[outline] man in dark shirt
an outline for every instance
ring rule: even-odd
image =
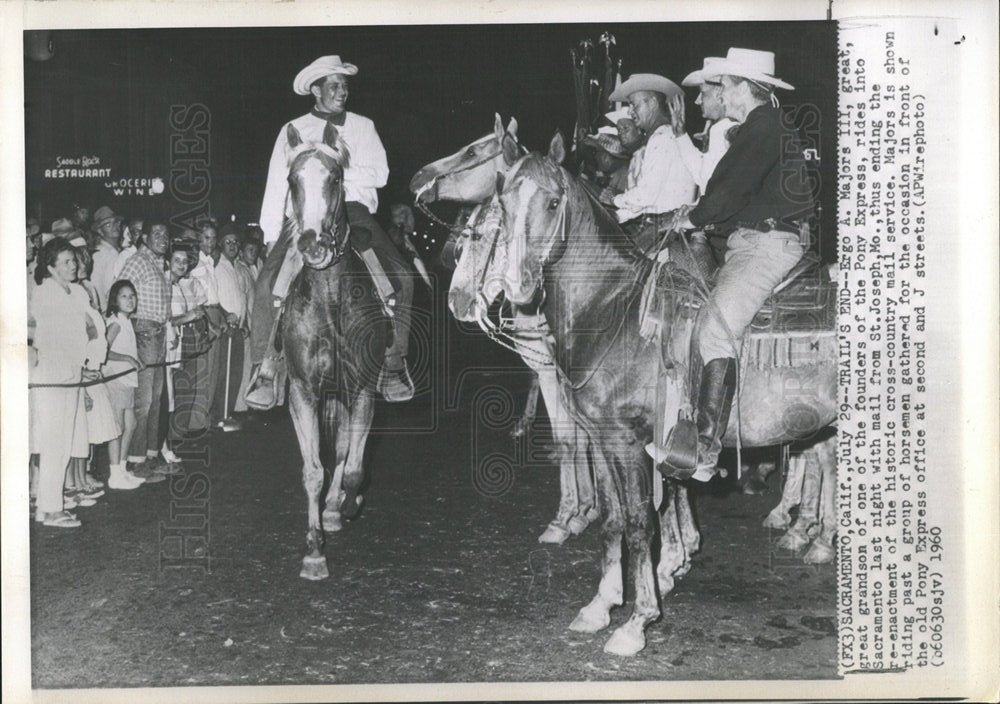
[[[799,140],[794,128],[786,123],[772,91],[776,88],[794,89],[774,75],[774,53],[731,48],[725,60],[712,64],[710,79],[720,81],[726,116],[739,123],[728,150],[715,169],[697,206],[678,218],[676,229],[704,229],[724,258],[715,289],[701,311],[696,328],[696,350],[704,364],[701,375],[696,418],[698,433],[698,459],[693,478],[706,482],[714,475],[722,438],[726,430],[735,389],[740,342],[745,331],[770,294],[804,254],[808,234],[802,225],[813,209],[813,197]]]

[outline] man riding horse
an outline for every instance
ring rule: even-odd
[[[260,219],[266,243],[274,243],[256,283],[250,350],[255,368],[245,402],[254,409],[265,410],[275,405],[279,390],[275,380],[280,377],[281,358],[274,345],[278,323],[276,312],[303,264],[296,233],[283,227],[288,211],[288,127],[292,125],[305,142],[322,143],[325,126],[333,123],[351,154],[342,175],[351,245],[360,256],[370,273],[380,300],[393,321],[392,345],[387,348],[377,390],[387,401],[405,401],[413,397],[413,385],[405,361],[409,334],[413,281],[401,256],[373,216],[378,204],[377,189],[385,185],[388,177],[386,153],[372,121],[345,109],[348,92],[347,77],[357,75],[358,68],[335,55],[320,57],[299,72],[292,83],[296,95],[313,95],[316,104],[310,112],[284,125],[279,132],[271,157]]]
[[[697,427],[697,464],[693,467],[678,458],[694,456],[693,448],[674,447],[668,437],[665,461],[670,475],[706,481],[717,473],[716,463],[728,423],[737,381],[737,362],[744,333],[775,287],[801,259],[809,242],[805,222],[813,210],[813,196],[798,135],[783,117],[773,90],[794,88],[774,75],[774,53],[732,47],[723,61],[707,62],[702,71],[704,80],[721,82],[721,97],[726,116],[739,123],[728,150],[716,166],[696,207],[678,210],[674,230],[701,230],[708,234],[714,247],[725,254],[715,287],[699,314],[694,347],[702,362],[695,420]]]

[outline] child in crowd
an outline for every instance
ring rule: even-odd
[[[126,469],[128,448],[136,426],[134,407],[135,390],[138,384],[137,372],[145,367],[138,358],[136,340],[131,320],[137,305],[137,293],[132,283],[127,280],[115,281],[110,290],[107,314],[107,341],[109,349],[103,369],[104,376],[112,376],[130,369],[134,370],[127,374],[108,380],[105,385],[112,408],[122,430],[119,436],[110,440],[109,447],[110,472],[108,485],[111,489],[122,490],[135,489],[145,481]],[[162,479],[162,475],[153,475]]]

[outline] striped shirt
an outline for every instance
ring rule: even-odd
[[[170,317],[171,295],[171,288],[161,260],[144,245],[138,252],[127,261],[120,274],[118,280],[130,280],[136,290],[138,299],[135,318],[150,320],[157,323],[166,323]]]

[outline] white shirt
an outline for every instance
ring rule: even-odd
[[[677,139],[678,146],[687,168],[694,178],[699,190],[703,195],[707,184],[717,165],[729,148],[729,144],[726,134],[730,128],[739,124],[730,118],[722,118],[711,125],[708,131],[708,148],[706,152],[701,152],[693,143],[686,133]]]
[[[215,270],[216,280],[218,287],[219,302],[226,311],[237,316],[241,325],[245,321],[248,311],[248,300],[252,294],[253,284],[249,271],[245,266],[241,267],[229,261],[226,257],[221,256]]]
[[[695,198],[695,182],[681,156],[677,141],[669,125],[661,125],[649,136],[645,149],[633,156],[633,161],[638,156],[641,161],[634,185],[614,198],[619,222],[625,222],[644,214],[666,213],[679,207],[693,202]]]
[[[109,290],[116,279],[114,268],[119,256],[119,251],[104,239],[100,239],[93,255],[93,267],[90,279],[97,293],[101,311],[107,308]]]
[[[345,200],[362,203],[373,215],[378,209],[377,189],[386,185],[389,172],[385,150],[371,119],[347,111],[344,126],[336,128],[346,143],[350,154],[350,162],[344,173]],[[287,140],[287,124],[293,124],[305,142],[321,142],[327,120],[309,113],[289,122],[279,130],[270,161],[268,175],[259,221],[259,225],[263,231],[265,244],[270,244],[278,239],[284,219],[288,189]]]
[[[216,275],[215,264],[211,256],[206,254],[199,249],[198,254],[198,264],[190,271],[189,276],[200,283],[205,293],[207,305],[218,305],[220,302]]]

